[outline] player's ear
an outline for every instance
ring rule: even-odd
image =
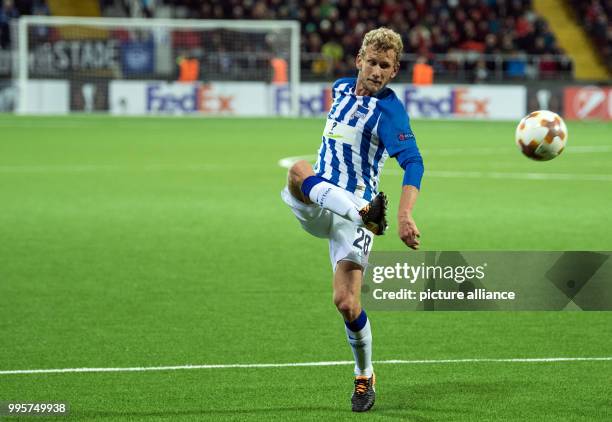
[[[400,64],[399,61],[395,63],[394,66],[393,74],[392,74],[391,78],[394,78],[398,73],[400,68]]]
[[[362,59],[359,53],[358,53],[355,60],[355,65],[357,69],[361,69]]]

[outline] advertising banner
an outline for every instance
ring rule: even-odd
[[[562,116],[564,115],[563,108],[563,90],[562,86],[556,85],[539,85],[537,86],[533,85],[528,87],[527,96],[527,107],[526,114],[538,110],[550,110]]]
[[[34,114],[66,114],[69,110],[69,83],[65,80],[29,80],[27,88],[26,95],[27,111]]]
[[[605,120],[612,120],[612,89],[607,87],[587,86],[581,87],[578,86],[574,87],[566,87],[564,93],[564,116],[569,120],[598,119]]]
[[[522,118],[526,113],[526,88],[522,86],[465,86],[435,85],[428,87],[417,87],[406,84],[392,84],[390,86],[404,105],[411,118],[458,119],[483,119],[516,120]],[[324,116],[330,108],[332,100],[331,89],[331,83],[302,83],[300,87],[299,114],[306,117]],[[273,113],[277,115],[285,115],[289,114],[290,94],[289,88],[285,86],[272,86],[272,95]]]
[[[45,102],[43,109],[64,110],[64,101],[68,101],[71,110],[82,111],[101,111],[108,110],[117,115],[200,115],[223,116],[279,116],[288,115],[290,110],[290,91],[288,86],[271,85],[259,82],[238,82],[186,83],[155,81],[115,80],[108,83],[100,79],[88,81],[73,81],[68,91],[68,81],[57,81],[58,90],[67,89],[57,99],[61,104],[50,106],[54,98],[41,94],[40,87],[29,90],[38,92],[35,103]],[[520,86],[464,86],[436,85],[429,87],[415,87],[404,83],[392,86],[411,118],[456,119],[481,119],[518,120],[525,115],[528,104],[526,87]],[[324,117],[332,104],[331,83],[302,83],[300,87],[299,111],[302,117]],[[541,93],[535,93],[535,99],[545,100],[551,97]],[[29,83],[35,84],[43,81],[33,80]]]
[[[11,112],[15,110],[16,100],[17,94],[17,90],[11,81],[0,81],[0,112]]]
[[[305,117],[316,117],[325,116],[331,107],[332,101],[331,83],[301,83],[299,93],[299,115]],[[290,115],[290,93],[289,86],[285,85],[271,85],[272,115]]]
[[[84,40],[60,40],[53,42],[47,42],[34,46],[30,52],[29,66],[31,75],[54,75],[66,72],[94,71],[101,75],[108,74],[119,67],[119,41],[111,39],[105,40]]]
[[[121,60],[123,72],[126,75],[141,74],[149,74],[154,72],[155,56],[154,44],[152,40],[143,42],[141,41],[132,41],[126,42],[121,45]]]
[[[526,88],[522,86],[487,86],[483,85],[473,86],[434,85],[426,87],[418,87],[410,85],[391,86],[399,96],[411,118],[465,119],[479,119],[514,120],[522,118],[526,113]]]
[[[105,111],[109,111],[108,87],[108,83],[103,80],[94,80],[90,81],[72,80],[70,86],[70,110],[75,111],[92,112]]]
[[[131,81],[112,81],[110,85],[110,106],[112,114],[121,115],[140,115],[151,114],[166,115],[261,116],[270,115],[268,103],[268,89],[266,84],[250,82],[218,82],[207,84],[197,82],[193,83],[178,83]]]

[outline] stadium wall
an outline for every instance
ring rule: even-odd
[[[289,115],[290,106],[289,89],[282,85],[273,85],[260,82],[236,82],[186,83],[130,80],[99,81],[93,82],[58,80],[33,80],[29,83],[27,100],[29,111],[34,114],[66,114],[72,112],[89,112],[110,113],[114,115],[160,115],[247,116],[256,117]],[[534,83],[525,85],[434,85],[427,87],[418,87],[408,84],[397,84],[391,85],[412,118],[439,119],[518,120],[530,110],[548,109],[559,113],[569,120],[595,119],[602,120],[612,120],[612,87],[569,85],[550,83]],[[331,104],[331,91],[329,83],[301,83],[300,88],[300,115],[306,117],[320,117],[326,114]],[[16,109],[17,89],[13,82],[0,80],[0,112],[10,112]]]

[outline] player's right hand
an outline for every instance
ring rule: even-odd
[[[420,238],[420,233],[417,227],[411,214],[403,214],[398,217],[398,221],[399,225],[398,234],[400,238],[406,245],[412,249],[417,250],[420,244],[419,236]]]

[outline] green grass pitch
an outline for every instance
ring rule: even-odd
[[[287,172],[277,164],[284,157],[316,154],[323,125],[322,119],[229,119],[73,117],[25,118],[0,115],[0,370],[96,367],[148,367],[169,365],[343,361],[352,359],[341,320],[332,303],[327,243],[303,232],[279,196]],[[492,420],[541,421],[610,420],[612,416],[612,361],[516,363],[378,364],[377,404],[367,416],[350,414],[351,366],[207,369],[146,372],[22,374],[0,375],[0,401],[68,401],[74,420],[356,420],[469,421]],[[522,156],[514,144],[514,122],[412,122],[427,168],[415,214],[424,250],[612,250],[612,128],[609,123],[569,123],[569,144],[562,156],[548,163],[533,162]],[[486,312],[424,313],[371,312],[375,360],[416,359],[598,357],[612,356],[612,314],[603,312],[523,313]],[[390,234],[376,240],[374,250],[402,250],[394,219],[402,180],[396,161],[389,159],[381,183],[392,209]]]

